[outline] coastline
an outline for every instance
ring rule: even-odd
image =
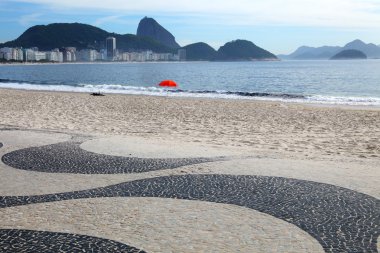
[[[251,60],[241,60],[233,61],[229,60],[223,61],[222,60],[218,61],[199,60],[179,61],[108,61],[90,62],[86,61],[80,62],[27,62],[0,62],[0,66],[35,65],[61,65],[61,64],[65,65],[88,64],[124,64],[147,63],[157,64],[168,63],[200,63],[209,62],[211,63],[218,62],[222,63],[227,62],[275,62],[288,61],[292,62],[303,61],[324,61],[328,62],[332,60],[326,59],[308,59],[304,60],[290,59],[283,59],[279,58],[277,59],[265,59],[259,60],[255,59]],[[346,59],[342,61],[380,61],[380,58],[370,58],[366,59]]]
[[[305,159],[316,158],[340,158],[349,157],[354,158],[379,159],[380,153],[380,109],[375,107],[287,103],[270,101],[169,97],[116,94],[107,94],[103,97],[94,97],[86,93],[0,89],[0,111],[3,125],[20,128],[58,130],[107,135],[130,135],[148,137],[152,136],[162,139],[179,139],[185,141],[242,149],[243,153],[252,151],[263,153],[281,153],[281,155],[301,157]]]
[[[94,62],[80,62],[76,61],[78,62],[40,62],[42,63],[36,62],[26,62],[6,63],[0,63],[0,66],[17,66],[22,65],[20,66],[27,65],[37,65],[35,66],[42,65],[72,65],[91,64],[89,65],[96,64],[130,64],[143,63],[141,64],[148,63],[158,64],[165,63],[186,63],[191,62],[193,61],[180,62],[182,61],[159,61],[155,62],[151,61],[152,62],[147,61],[143,62],[133,61],[114,61]],[[198,62],[197,60],[193,62]],[[199,62],[203,62],[204,61],[199,61]]]
[[[297,102],[290,100],[279,100],[268,98],[270,99],[252,98],[254,99],[246,98],[242,97],[238,99],[218,97],[208,97],[176,96],[157,95],[139,94],[130,94],[106,91],[102,91],[99,93],[109,96],[125,96],[148,97],[157,97],[178,99],[191,100],[204,100],[227,101],[248,101],[253,103],[257,103],[278,104],[282,106],[291,105],[299,105],[307,107],[324,108],[338,108],[352,110],[361,110],[376,111],[380,111],[380,106],[374,105],[358,105],[326,103],[319,103],[312,101],[303,101]],[[11,88],[6,88],[0,87],[0,91],[5,90],[13,91],[11,90],[20,91],[30,92],[55,93],[78,94],[87,94],[89,95],[93,92],[97,92],[96,90],[92,91],[86,91],[52,90],[47,89],[45,90],[33,89]]]
[[[380,109],[380,98],[374,97],[343,97],[312,95],[301,95],[252,92],[239,92],[217,91],[197,91],[177,89],[164,89],[153,86],[148,87],[115,85],[106,85],[96,86],[91,84],[79,86],[63,85],[42,85],[14,80],[0,79],[1,84],[0,89],[24,90],[25,91],[57,92],[88,93],[98,93],[107,94],[152,96],[159,97],[189,98],[206,99],[238,100],[270,102],[290,104],[301,104],[315,106],[342,106],[356,108],[376,108]]]
[[[380,247],[379,240],[372,239],[371,226],[376,226],[376,204],[379,198],[380,110],[375,109],[288,103],[247,100],[163,97],[115,94],[92,96],[86,93],[0,89],[0,141],[3,145],[0,149],[0,194],[6,207],[0,209],[0,233],[16,228],[20,231],[45,231],[94,236],[113,240],[151,252],[208,252],[216,249],[220,252],[232,252],[238,248],[248,252],[325,252],[320,238],[336,238],[335,228],[350,234],[371,232],[366,238],[370,239],[366,248],[375,249]],[[242,203],[252,200],[277,200],[266,205],[270,211],[238,205],[232,200],[245,193]],[[291,220],[276,216],[271,213],[285,210],[305,224],[313,222],[311,226],[300,227]],[[192,198],[181,199],[170,196],[150,195],[150,188],[160,193],[175,191]],[[44,199],[53,195],[54,201],[26,202],[13,206],[9,199]],[[349,221],[354,211],[360,217],[375,217],[359,224],[357,219],[342,226],[335,226],[342,220]],[[167,167],[177,160],[189,159],[196,162],[173,168]],[[109,189],[105,195],[83,197],[83,192],[98,191]],[[223,195],[215,201],[197,200],[193,196],[214,196]],[[135,159],[142,159],[145,171],[135,171]],[[124,196],[119,194],[130,190],[130,192],[143,191],[143,195]],[[125,171],[117,171],[121,158],[127,166]],[[324,229],[316,236],[312,229],[321,224]],[[369,200],[373,207],[368,210],[362,208]],[[78,171],[65,171],[65,164],[70,168]],[[206,160],[196,164],[197,158]],[[111,173],[101,173],[108,168]]]
[[[368,36],[376,20],[376,4],[330,2],[330,7],[341,5],[339,16],[318,5],[311,13],[307,3],[283,9],[277,1],[250,5],[247,1],[217,5],[198,2],[202,7],[187,3],[130,4],[114,1],[105,8],[104,4],[45,3],[31,0],[27,7],[14,0],[1,6],[6,31],[17,32],[16,20],[22,26],[53,18],[71,21],[81,10],[86,11],[86,19],[102,27],[79,23],[57,23],[37,25],[29,28],[15,40],[2,43],[0,56],[0,252],[157,252],[216,252],[220,253],[243,252],[272,253],[380,252],[380,44],[367,43],[357,39],[345,45],[316,47],[302,46],[287,55],[276,55],[248,40],[237,39],[220,46],[200,42],[180,46],[171,32],[147,15],[138,24],[136,35],[111,33],[102,28],[119,25],[122,30],[138,17],[125,15],[146,8],[182,31],[182,35],[194,36],[186,30],[191,28],[202,35],[209,30],[214,44],[219,44],[223,34],[237,26],[234,33],[250,33],[264,45],[281,44],[282,51],[299,41],[329,38],[342,39],[348,36]],[[281,15],[255,23],[251,16],[263,16],[273,12]],[[333,61],[336,56],[363,57]],[[217,19],[215,29],[210,29],[213,17]],[[191,42],[194,38],[182,38],[181,43]],[[295,30],[293,24],[305,23]],[[201,58],[208,61],[185,61]],[[277,41],[272,39],[277,32]]]

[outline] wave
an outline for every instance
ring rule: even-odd
[[[350,97],[336,96],[314,95],[307,95],[271,93],[237,91],[211,90],[195,90],[173,89],[169,89],[158,87],[147,87],[129,86],[117,84],[100,84],[96,85],[92,84],[79,84],[79,85],[43,83],[39,82],[27,82],[4,79],[0,79],[0,88],[31,90],[52,91],[77,92],[83,92],[88,93],[95,92],[119,94],[142,95],[158,96],[179,97],[215,98],[228,99],[248,99],[257,100],[276,101],[302,103],[334,104],[339,105],[380,106],[380,98],[374,97]]]

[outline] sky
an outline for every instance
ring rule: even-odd
[[[343,46],[354,39],[360,39],[367,43],[380,44],[380,0],[235,0],[231,1],[221,0],[102,0],[0,0],[0,42],[12,40],[18,37],[28,28],[34,25],[65,22],[69,23],[76,22],[90,24],[111,32],[122,34],[130,33],[135,35],[139,20],[145,16],[154,18],[175,36],[178,43],[182,46],[201,41],[209,44],[216,49],[229,41],[237,39],[246,39],[276,54],[289,54],[302,45],[317,46],[329,45],[334,46]]]

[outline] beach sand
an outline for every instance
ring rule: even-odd
[[[159,159],[163,158],[220,157],[224,159],[170,169],[163,169],[138,173],[108,174],[87,174],[51,173],[16,169],[0,162],[0,196],[17,196],[51,194],[83,190],[140,180],[182,176],[196,174],[205,175],[216,174],[254,176],[298,180],[299,184],[317,183],[315,190],[321,185],[352,191],[353,200],[358,192],[363,198],[380,199],[380,108],[312,105],[262,101],[156,97],[149,96],[110,95],[95,97],[82,93],[47,92],[0,89],[0,140],[4,145],[0,150],[0,155],[25,148],[52,144],[72,140],[73,136],[80,136],[84,140],[80,148],[93,154]],[[118,241],[151,252],[235,252],[237,248],[243,252],[324,252],[319,240],[287,220],[278,219],[268,214],[240,206],[228,204],[161,198],[124,198],[77,199],[4,208],[0,209],[0,229],[28,229],[89,235]],[[322,226],[328,225],[329,217],[319,216]],[[342,198],[331,193],[324,195],[322,190],[321,197]]]
[[[176,140],[194,143],[202,143],[262,153],[278,153],[292,157],[313,158],[336,159],[355,158],[380,159],[380,110],[376,108],[360,108],[336,106],[319,106],[273,102],[263,102],[247,100],[228,100],[119,95],[107,95],[103,97],[94,97],[87,94],[10,90],[0,89],[0,112],[2,125],[30,129],[44,129],[106,135],[132,135],[167,140]]]

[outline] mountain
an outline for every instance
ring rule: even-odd
[[[375,45],[371,43],[367,44],[360,40],[355,40],[347,44],[343,47],[335,46],[311,47],[303,46],[299,48],[294,52],[289,55],[280,55],[279,57],[283,59],[303,60],[316,59],[329,59],[341,51],[350,49],[357,50],[361,51],[369,57],[367,58],[380,58],[380,47]]]
[[[101,29],[90,25],[77,23],[57,23],[46,25],[39,25],[31,27],[15,40],[0,44],[0,47],[19,47],[26,48],[37,47],[42,51],[46,51],[57,48],[68,47],[75,47],[79,50],[88,48],[99,50],[105,48],[105,41],[107,37],[116,37],[116,48],[121,51],[128,51],[151,50],[158,53],[176,53],[176,49],[180,48],[173,35],[161,26],[152,18],[145,18],[140,21],[137,33],[139,35],[110,33]],[[188,61],[189,60],[213,60],[228,61],[251,60],[275,60],[278,58],[271,53],[246,40],[236,40],[227,43],[217,51],[207,44],[202,42],[192,44],[185,46]]]
[[[290,59],[304,60],[311,59],[328,59],[334,55],[339,51],[341,50],[341,47],[327,46],[319,47],[317,48],[313,47],[303,46],[299,48],[296,51],[289,55],[285,57],[283,56],[279,58]]]
[[[217,56],[217,60],[227,61],[231,60],[235,61],[240,60],[277,60],[278,58],[273,54],[257,46],[253,43],[249,41],[245,40],[236,40],[227,43],[223,46],[219,48]]]
[[[25,47],[23,48],[37,47],[41,50],[50,50],[54,48],[69,47],[76,47],[77,49],[92,48],[98,50],[105,47],[105,39],[110,36],[116,37],[117,48],[124,51],[133,50],[145,50],[149,49],[158,52],[172,52],[173,50],[152,39],[144,37],[139,37],[135,35],[129,34],[122,35],[108,32],[99,28],[89,25],[77,23],[54,23],[54,24],[34,26],[28,29],[20,36],[15,40],[0,44],[0,47]]]
[[[379,47],[372,43],[367,44],[360,40],[355,40],[345,45],[344,50],[351,49],[362,51],[365,54],[370,58],[380,58],[380,47]]]
[[[139,23],[137,30],[137,36],[144,37],[148,37],[159,42],[164,45],[170,48],[176,49],[180,48],[180,45],[175,41],[175,37],[155,20],[152,18],[144,17]]]
[[[156,41],[149,38],[136,36],[137,35],[129,34],[122,35],[116,34],[112,34],[110,35],[115,37],[117,41],[117,49],[124,51],[152,50],[153,51],[157,53],[176,53],[176,50],[175,50],[164,45]]]
[[[105,41],[105,39],[109,34],[103,30],[89,25],[74,23],[75,24],[58,23],[56,24],[34,26],[28,29],[20,36],[15,40],[3,44],[3,46],[23,47],[28,48],[33,47],[37,47],[42,50],[49,50],[53,48],[58,48],[66,46],[71,46],[81,48],[92,47],[96,47],[97,41]]]
[[[184,47],[182,48],[186,50],[186,59],[189,60],[194,61],[203,60],[208,61],[213,60],[215,59],[217,55],[217,51],[213,48],[207,44],[202,42],[198,42],[198,43],[191,44]]]
[[[332,60],[338,60],[355,59],[367,59],[366,53],[365,55],[362,51],[351,49],[346,49],[348,50],[344,50],[338,53],[329,59]]]

